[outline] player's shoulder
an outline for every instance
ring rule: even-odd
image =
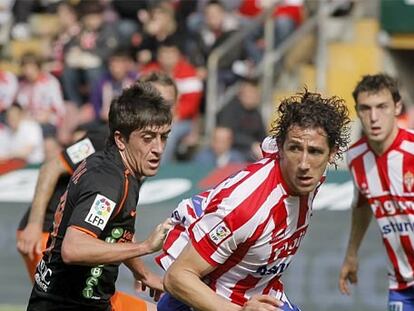
[[[64,149],[63,152],[64,157],[68,159],[73,165],[77,165],[78,164],[89,156],[95,153],[96,149],[92,141],[89,137],[84,137],[79,140]]]
[[[369,150],[368,144],[366,139],[367,138],[363,137],[357,141],[350,146],[346,152],[346,159],[348,164],[349,164],[354,160],[365,153],[365,152]]]
[[[399,130],[401,134],[402,139],[407,141],[414,142],[414,129],[406,129],[400,128]]]
[[[119,155],[114,148],[107,148],[107,149],[93,153],[93,154],[84,160],[85,164],[85,169],[87,172],[88,178],[92,180],[95,183],[103,185],[114,185],[122,182],[125,178],[125,168]]]
[[[266,157],[270,156],[275,155],[278,153],[278,149],[277,142],[276,138],[269,136],[268,136],[262,141],[261,146],[261,148],[263,156]]]

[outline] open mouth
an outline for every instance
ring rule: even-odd
[[[158,166],[160,162],[160,160],[158,159],[152,159],[154,160],[149,160],[150,166],[153,167],[158,167]]]
[[[308,176],[299,176],[298,179],[300,183],[300,184],[304,185],[308,185],[312,183],[313,178]]]

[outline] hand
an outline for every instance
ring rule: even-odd
[[[135,290],[138,292],[145,292],[147,287],[149,288],[149,294],[154,300],[156,302],[158,301],[160,297],[164,290],[163,287],[162,278],[152,273],[149,273],[145,278],[137,280],[135,280]]]
[[[148,245],[149,251],[151,253],[159,251],[162,248],[164,240],[168,231],[173,227],[173,225],[170,219],[168,217],[163,223],[159,224],[145,241]]]
[[[350,295],[350,289],[349,291],[348,281],[352,284],[356,284],[357,282],[358,261],[357,257],[355,257],[347,256],[342,266],[339,277],[339,288],[342,294]]]
[[[34,223],[29,223],[26,227],[21,233],[18,237],[16,246],[19,252],[24,255],[29,256],[30,259],[33,260],[34,256],[42,254],[42,226],[38,224]]]
[[[249,300],[244,305],[241,310],[248,311],[282,311],[281,307],[283,306],[283,302],[271,296],[267,295],[257,295],[259,296],[254,296]]]

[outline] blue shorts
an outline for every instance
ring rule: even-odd
[[[157,311],[189,311],[193,310],[191,308],[175,298],[168,293],[164,293],[161,297],[157,304]]]
[[[284,301],[284,304],[281,309],[284,311],[301,311],[297,306],[293,304],[288,300],[289,301]],[[286,298],[287,300],[287,297]]]
[[[157,311],[191,311],[192,309],[188,306],[173,297],[168,293],[164,293],[161,298],[158,302],[157,307]],[[283,311],[301,311],[299,308],[294,305],[290,303],[285,302],[282,308]]]
[[[388,307],[388,311],[414,311],[414,286],[401,290],[390,290],[389,293]]]

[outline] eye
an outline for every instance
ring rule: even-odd
[[[151,135],[144,135],[143,138],[144,141],[147,142],[151,142],[153,138],[153,136]]]
[[[382,109],[382,110],[387,108],[387,105],[385,104],[380,104],[378,107],[378,109]]]
[[[290,145],[289,147],[288,145],[288,150],[291,151],[296,152],[294,151],[299,151],[300,149],[301,148],[297,145]]]
[[[162,141],[166,141],[168,139],[169,135],[170,134],[163,134],[162,136],[161,134],[161,139]]]
[[[321,149],[315,148],[309,148],[309,153],[315,155],[320,155],[324,153],[325,152]]]
[[[362,105],[358,106],[358,110],[362,112],[368,111],[369,109],[369,107],[365,106],[360,106]]]

